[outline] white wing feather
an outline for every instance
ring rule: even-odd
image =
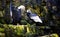
[[[42,23],[42,20],[37,16],[31,16],[30,18],[34,20],[35,22],[39,22]]]

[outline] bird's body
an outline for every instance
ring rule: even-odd
[[[17,10],[17,8],[16,7],[12,7],[12,13],[11,13],[13,21],[12,22],[15,26],[18,22],[19,23],[21,16],[21,10]]]
[[[22,14],[25,10],[25,6],[22,5],[18,7],[15,7],[14,4],[13,6],[11,2],[10,7],[10,15],[12,18],[13,19],[12,22],[14,25],[17,25],[17,23],[22,24],[20,23],[21,19],[21,15],[22,17],[21,12]]]
[[[36,23],[42,23],[42,21],[38,15],[34,13],[33,14],[29,8],[27,11],[27,15],[30,19]]]

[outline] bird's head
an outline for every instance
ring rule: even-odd
[[[31,12],[31,10],[29,8],[27,11],[27,15],[30,16]]]
[[[25,6],[24,5],[20,5],[19,7],[18,5],[18,9],[22,9],[25,10]]]
[[[29,9],[28,8],[27,13],[31,13],[31,9]]]

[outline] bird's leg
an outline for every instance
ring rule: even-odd
[[[15,20],[13,20],[13,25],[17,25],[17,21]]]

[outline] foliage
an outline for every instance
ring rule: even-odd
[[[0,33],[4,33],[4,28],[0,28]]]
[[[51,34],[49,29],[51,28],[47,26],[40,26],[36,27],[35,25],[30,25],[28,22],[27,25],[11,25],[13,24],[6,25],[8,24],[3,25],[3,27],[4,28],[0,27],[0,31],[1,33],[5,33],[6,37],[26,37],[24,36],[29,37],[34,37],[36,35],[45,35]],[[2,26],[2,24],[0,25],[1,26]],[[46,30],[47,30],[47,31],[46,32]],[[52,31],[52,33],[53,33],[53,32]],[[47,33],[48,33],[49,34],[47,34]]]
[[[28,25],[20,25],[14,26],[16,25],[11,25],[7,26],[6,24],[5,29],[5,33],[7,37],[11,36],[10,35],[14,37],[15,36],[28,36],[29,34],[29,36],[36,33],[35,30],[34,26],[32,27]]]

